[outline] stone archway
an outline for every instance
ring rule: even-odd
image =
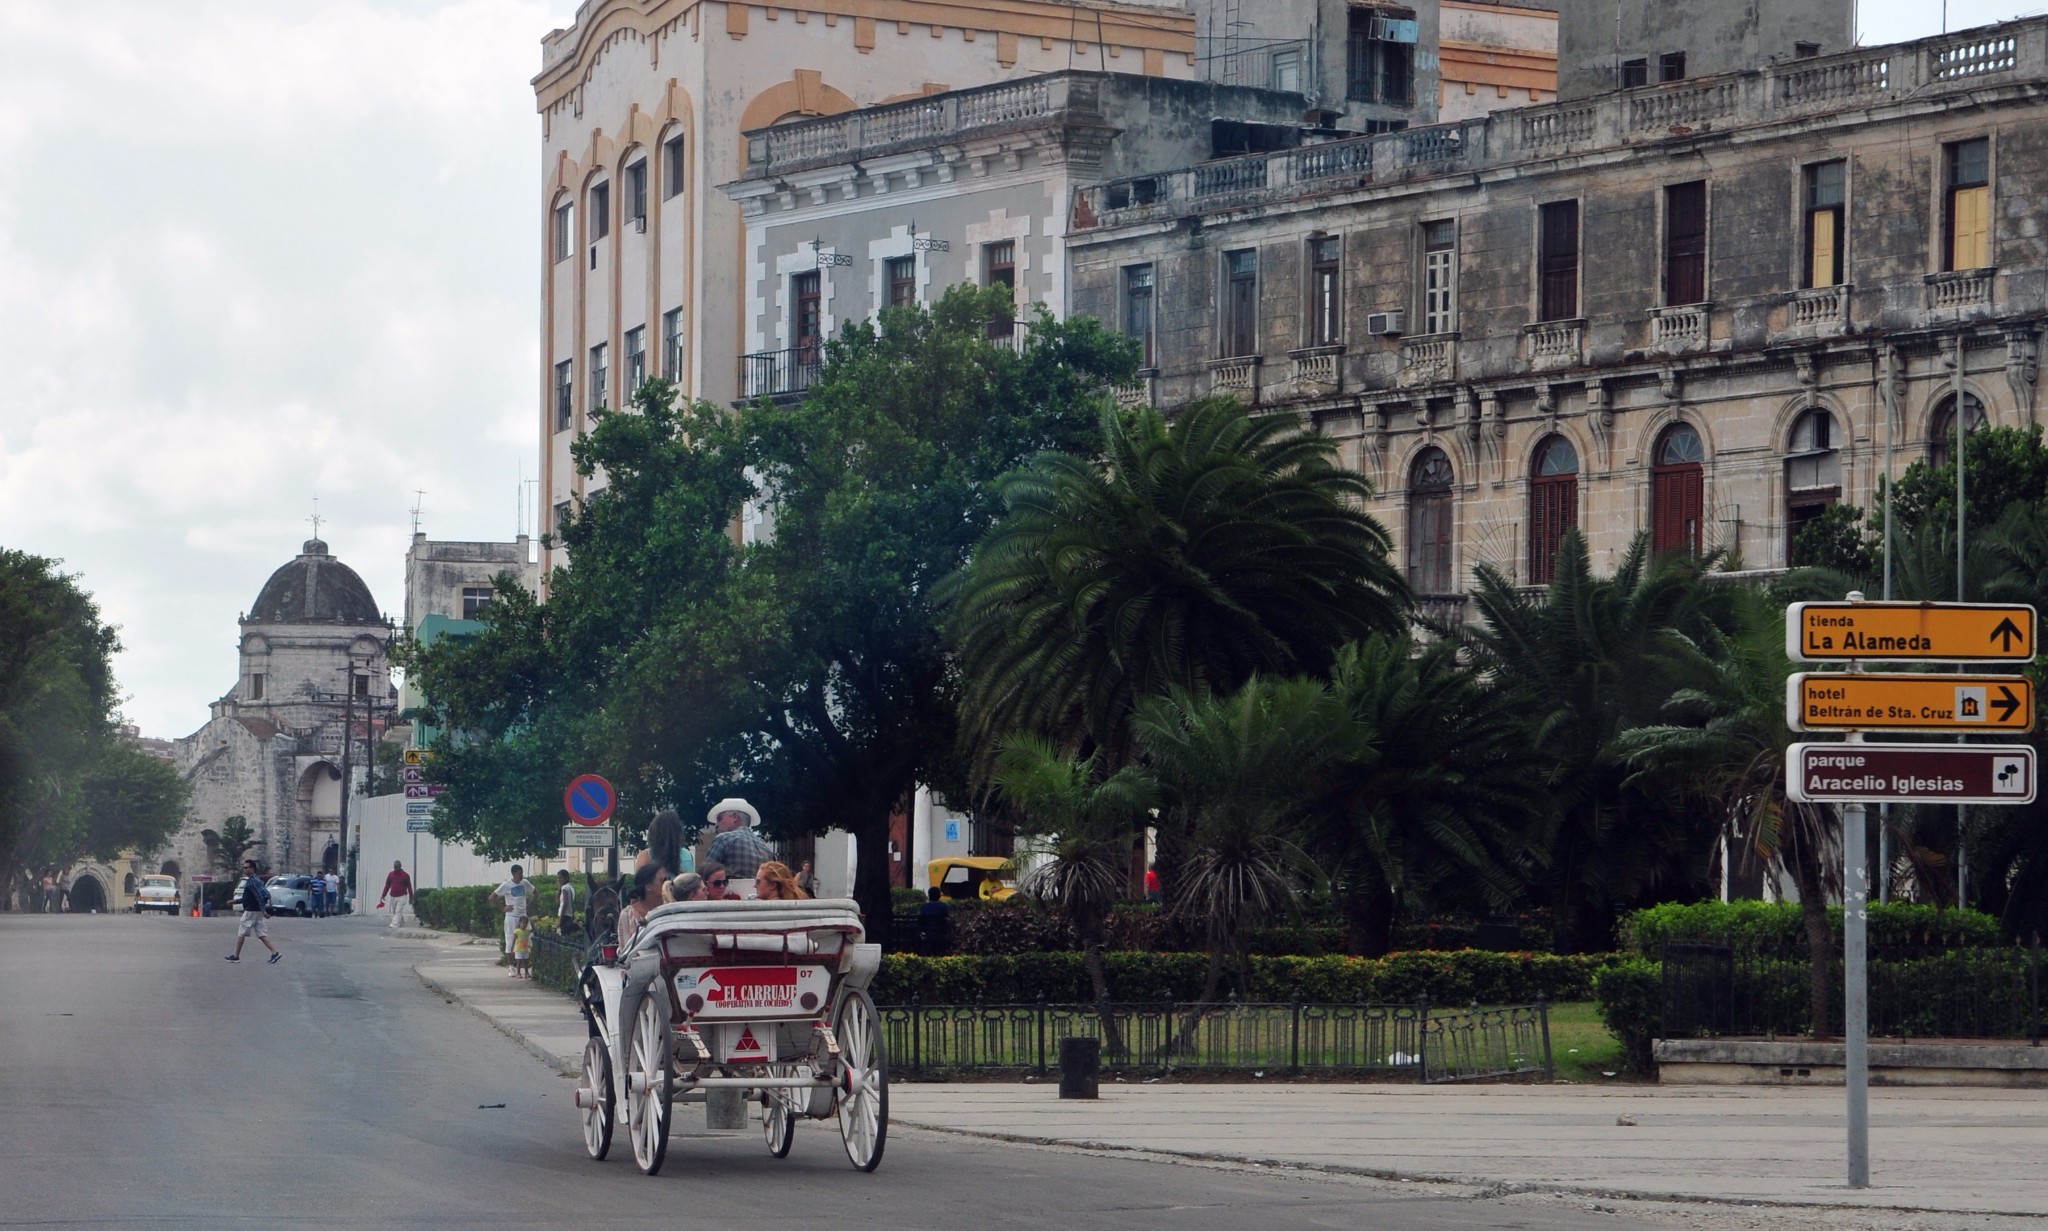
[[[81,874],[74,879],[69,889],[69,910],[74,913],[105,912],[108,908],[106,888],[94,874]]]

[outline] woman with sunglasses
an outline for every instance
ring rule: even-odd
[[[699,866],[698,873],[703,879],[705,890],[705,898],[709,900],[741,900],[741,895],[729,887],[730,875],[722,864],[707,860]]]

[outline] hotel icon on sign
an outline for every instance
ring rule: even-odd
[[[1958,722],[1983,722],[1986,717],[1987,691],[1983,686],[1956,687],[1955,717]]]

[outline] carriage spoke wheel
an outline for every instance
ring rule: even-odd
[[[843,1060],[836,1109],[848,1159],[860,1170],[872,1172],[882,1159],[888,1120],[888,1084],[887,1063],[879,1016],[870,998],[861,990],[849,990],[843,997],[834,1022]]]
[[[630,1077],[628,1127],[637,1164],[645,1174],[656,1175],[664,1162],[667,1145],[674,1079],[671,1042],[658,988],[645,998],[635,1019],[628,1065]]]
[[[578,1104],[581,1110],[586,1148],[593,1159],[601,1161],[606,1158],[611,1145],[614,1127],[615,1098],[612,1065],[603,1039],[594,1037],[588,1040],[583,1057],[583,1067],[578,1090]]]
[[[774,1158],[786,1158],[792,1145],[795,1122],[792,1090],[781,1088],[768,1088],[763,1091],[764,1135],[767,1147]],[[768,1070],[771,1077],[788,1077],[795,1074],[797,1068],[792,1065],[770,1065]]]

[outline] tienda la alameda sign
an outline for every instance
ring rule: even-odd
[[[1786,628],[1787,654],[1796,661],[2029,661],[2035,656],[2036,610],[2026,605],[1938,604],[1857,602],[1794,603],[1789,607]]]
[[[2036,757],[2030,746],[1870,744],[1872,743],[1794,743],[1787,752],[1786,771],[1788,796],[1796,802],[1903,802],[2021,804],[2033,802],[2036,791]]]

